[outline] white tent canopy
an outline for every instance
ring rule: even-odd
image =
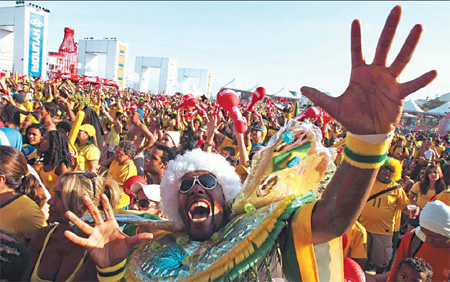
[[[193,82],[190,77],[188,77],[181,83],[180,83],[175,87],[174,92],[179,92],[183,94],[192,94],[195,96],[199,96],[203,95],[196,85]]]
[[[441,101],[448,101],[446,102],[450,101],[450,93],[445,93],[447,94],[444,94],[438,97]]]
[[[407,112],[411,112],[420,113],[424,111],[412,100],[409,100],[405,102],[404,106],[403,111]]]
[[[270,96],[276,97],[291,98],[291,99],[296,98],[295,96],[286,89],[286,87],[284,87],[282,88]]]
[[[242,84],[239,79],[235,78],[233,78],[230,82],[221,87],[221,89],[225,88],[229,88],[234,89],[243,90],[244,88]]]
[[[447,102],[442,105],[438,107],[433,109],[426,112],[428,114],[436,114],[434,115],[442,114],[442,115],[446,114],[450,112],[450,102]]]
[[[255,92],[258,87],[260,87],[260,84],[258,83],[247,91],[251,92]]]

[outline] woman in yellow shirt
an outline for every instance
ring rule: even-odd
[[[442,171],[439,166],[432,164],[427,166],[425,172],[420,181],[414,184],[410,191],[408,197],[412,205],[416,205],[422,210],[427,203],[430,202],[433,197],[446,189],[445,183],[443,179],[443,175]],[[419,217],[413,219],[409,219],[408,231],[415,227],[419,226]]]
[[[0,146],[0,229],[10,234],[15,236],[26,244],[34,235],[37,230],[46,225],[45,217],[40,208],[36,202],[38,200],[45,201],[45,195],[39,196],[40,192],[44,193],[36,178],[28,172],[27,162],[23,154],[18,150],[9,146]]]
[[[50,130],[44,137],[39,146],[39,150],[43,155],[43,159],[38,163],[33,166],[38,173],[43,183],[48,189],[51,195],[53,195],[53,189],[58,181],[60,175],[72,171],[75,165],[74,159],[72,159],[69,149],[69,139],[65,134],[57,130]]]
[[[77,138],[78,141],[75,146],[78,152],[78,165],[75,171],[82,171],[89,170],[87,171],[97,172],[99,162],[101,155],[100,149],[97,147],[96,131],[93,125],[87,124],[83,124],[80,128]]]
[[[443,177],[442,171],[438,165],[432,164],[427,167],[423,176],[422,180],[414,184],[410,191],[409,197],[411,204],[416,204],[421,210],[430,201],[433,196],[438,194],[447,188],[446,187]]]

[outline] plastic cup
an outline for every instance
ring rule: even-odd
[[[409,216],[411,219],[415,219],[417,218],[416,209],[417,211],[417,206],[415,205],[407,205],[407,209],[408,209],[410,213]]]

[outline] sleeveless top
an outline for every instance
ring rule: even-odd
[[[54,187],[55,187],[59,179],[59,176],[55,173],[57,166],[55,166],[55,168],[48,172],[45,171],[43,166],[39,171],[39,175],[43,183],[48,189],[50,194],[53,196]]]
[[[51,281],[49,280],[42,279],[38,277],[38,270],[40,265],[41,259],[44,253],[46,247],[50,238],[51,234],[55,231],[58,226],[58,224],[56,224],[48,233],[44,241],[44,244],[42,249],[37,260],[31,276],[29,281],[49,282]],[[87,251],[85,251],[83,257],[78,265],[72,274],[66,281],[72,281],[82,266],[84,262],[86,257]]]

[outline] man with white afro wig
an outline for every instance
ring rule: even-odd
[[[387,18],[372,63],[365,61],[361,45],[361,28],[358,20],[353,21],[351,31],[351,75],[349,84],[342,96],[332,97],[311,87],[302,87],[301,92],[348,130],[343,160],[330,181],[320,199],[299,207],[295,210],[293,215],[285,219],[283,227],[269,218],[256,228],[255,233],[264,230],[264,237],[256,233],[254,238],[265,247],[266,242],[273,245],[260,253],[261,257],[271,257],[280,250],[283,257],[283,274],[287,281],[343,281],[342,253],[328,252],[341,244],[340,237],[351,228],[360,215],[370,195],[379,170],[384,163],[394,130],[398,126],[406,97],[430,83],[437,75],[436,71],[430,71],[415,79],[404,83],[398,82],[397,78],[406,66],[419,39],[422,29],[420,25],[414,26],[399,54],[390,66],[386,66],[387,57],[402,11],[400,6],[395,6]],[[194,281],[263,280],[257,277],[255,259],[250,253],[250,248],[257,253],[256,243],[243,238],[246,243],[230,250],[230,256],[214,258],[213,253],[222,248],[228,249],[228,242],[202,243],[192,241],[221,240],[222,235],[214,236],[215,230],[219,230],[230,220],[227,216],[227,201],[235,197],[240,189],[240,180],[228,163],[220,156],[196,150],[186,154],[169,163],[161,183],[163,211],[169,218],[185,225],[187,232],[181,232],[178,238],[163,235],[150,244],[136,245],[153,238],[153,234],[144,232],[131,237],[126,236],[121,230],[106,196],[101,195],[105,218],[88,197],[82,198],[94,220],[95,225],[91,226],[69,211],[66,215],[87,237],[67,230],[64,235],[71,241],[86,248],[97,267],[99,281],[137,280],[168,281],[190,280]],[[238,108],[233,106],[237,99],[229,90],[217,93],[218,104],[237,114]],[[277,242],[271,236],[276,228],[284,238]],[[291,137],[283,133],[282,141],[287,144]],[[189,234],[189,241],[184,243],[184,233]],[[269,223],[274,223],[272,232],[267,229]],[[284,210],[279,205],[273,215]]]
[[[160,185],[161,191],[161,204],[163,213],[179,227],[185,226],[191,238],[199,240],[203,240],[208,238],[229,220],[229,207],[228,203],[235,198],[241,189],[241,184],[240,179],[232,166],[221,155],[204,152],[199,149],[195,149],[177,157],[176,159],[169,162],[166,168]]]

